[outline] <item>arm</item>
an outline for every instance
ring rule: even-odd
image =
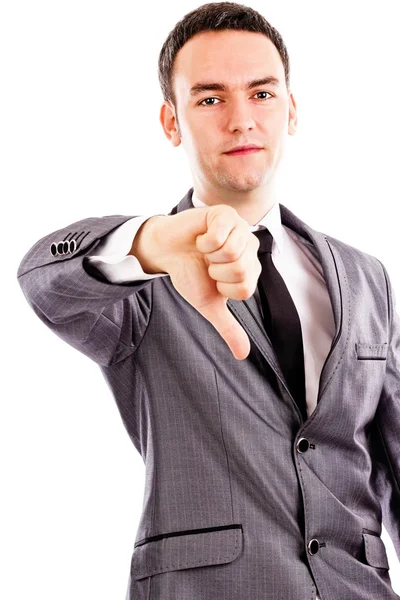
[[[152,279],[129,282],[122,285],[113,285],[91,265],[87,256],[95,254],[95,250],[105,236],[132,217],[114,215],[98,218],[90,218],[75,222],[40,239],[25,255],[19,265],[17,273],[18,281],[29,304],[41,321],[61,338],[100,365],[109,365],[124,359],[135,351],[145,333],[150,317],[152,305]],[[77,240],[76,248],[66,254],[52,254],[51,245],[73,239]],[[152,245],[154,226],[157,220],[169,218],[168,216],[157,216],[146,222],[147,246],[156,255],[157,251]]]
[[[387,272],[384,266],[382,265],[386,280],[389,310],[389,334],[385,378],[379,402],[372,426],[372,447],[374,454],[374,470],[373,474],[375,491],[380,501],[382,509],[383,522],[393,542],[397,555],[400,561],[400,318],[396,311],[396,298]]]

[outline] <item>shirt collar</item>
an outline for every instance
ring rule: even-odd
[[[268,228],[274,239],[278,252],[282,252],[284,241],[284,232],[281,220],[281,214],[279,202],[276,202],[269,211],[255,226],[249,225],[249,229],[253,232],[261,229]],[[195,208],[198,207],[202,207],[206,206],[193,192],[192,198],[192,202]]]

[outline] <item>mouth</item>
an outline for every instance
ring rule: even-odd
[[[261,148],[251,147],[253,148],[244,148],[228,152],[224,153],[231,156],[235,156],[251,154],[259,152],[263,149]]]

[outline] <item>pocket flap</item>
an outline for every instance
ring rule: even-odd
[[[143,541],[136,544],[132,555],[131,570],[132,577],[136,580],[167,571],[227,563],[233,561],[241,552],[243,544],[243,532],[241,523],[212,528],[179,531],[147,538]]]
[[[389,565],[385,546],[380,536],[364,532],[363,534],[365,549],[366,558],[369,565],[379,568],[389,569]]]
[[[385,360],[387,357],[387,343],[366,343],[356,342],[356,349],[357,359],[372,359]]]

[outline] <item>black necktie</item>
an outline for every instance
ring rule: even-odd
[[[271,253],[273,238],[268,229],[262,229],[253,232],[260,241],[258,255],[262,268],[258,281],[258,288],[264,315],[263,320],[266,331],[271,341],[290,392],[297,403],[305,421],[307,418],[305,384],[304,357],[301,325],[298,313],[291,296],[283,279],[273,263]]]

